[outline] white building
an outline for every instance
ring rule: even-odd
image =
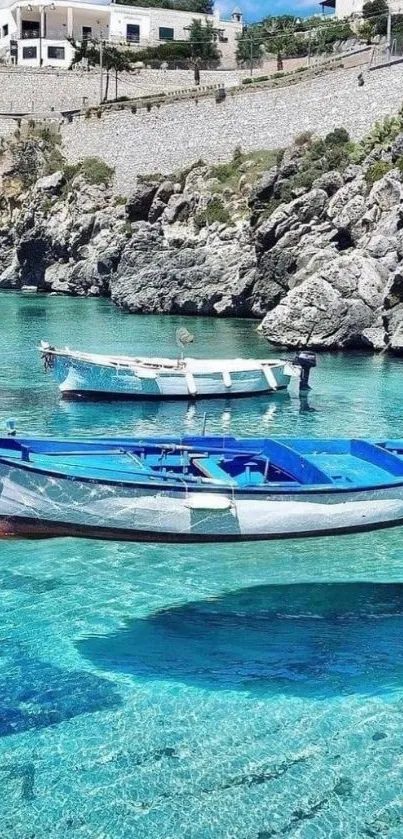
[[[323,6],[335,9],[336,17],[340,19],[354,17],[358,18],[362,16],[363,5],[367,0],[324,0]],[[390,10],[392,14],[402,14],[403,8],[403,4],[402,0],[387,0]]]
[[[70,66],[74,51],[67,38],[72,37],[78,41],[89,39],[126,43],[143,48],[174,40],[187,40],[189,36],[188,28],[195,17],[203,21],[207,19],[213,23],[222,57],[221,62],[224,67],[235,67],[236,39],[243,29],[242,14],[237,8],[229,21],[221,21],[219,12],[208,16],[195,13],[154,7],[150,8],[118,4],[108,0],[59,0],[53,2],[33,0],[29,2],[18,0],[0,0],[0,56],[3,60],[25,67],[35,67],[48,66],[66,68]]]

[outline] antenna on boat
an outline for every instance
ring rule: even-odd
[[[202,432],[201,436],[203,436],[204,437],[206,432],[207,416],[207,412],[204,412],[203,419],[202,428]]]
[[[179,327],[176,331],[176,342],[178,346],[179,346],[181,350],[181,354],[180,361],[183,361],[184,351],[185,346],[193,342],[194,338],[193,334],[189,332],[185,327]]]

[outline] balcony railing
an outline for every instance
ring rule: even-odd
[[[26,30],[22,31],[21,35],[21,39],[26,40],[31,39],[29,40],[38,39],[38,41],[40,37],[40,33],[38,29],[33,29],[35,30]]]

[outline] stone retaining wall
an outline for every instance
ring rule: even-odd
[[[28,111],[39,112],[53,108],[57,111],[83,107],[83,97],[89,105],[99,104],[100,92],[100,75],[98,69],[87,72],[79,71],[30,71],[8,68],[0,68],[0,112],[4,113]],[[151,70],[142,70],[137,73],[121,74],[118,83],[118,96],[139,97],[166,91],[179,90],[194,86],[193,72],[184,70],[167,71]],[[201,70],[201,85],[222,84],[229,88],[238,85],[241,79],[245,77],[245,71],[207,71]],[[109,96],[115,96],[115,80],[112,72],[110,81]]]
[[[357,87],[357,69],[338,71],[294,86],[268,90],[248,90],[228,98],[219,105],[211,98],[201,100],[197,103],[185,101],[161,106],[150,111],[141,110],[134,114],[127,110],[105,115],[100,119],[81,119],[62,126],[65,153],[73,162],[85,156],[97,155],[116,168],[116,191],[123,194],[131,190],[138,173],[171,172],[201,158],[209,162],[228,159],[238,144],[245,150],[282,147],[288,145],[298,133],[310,129],[322,134],[338,126],[345,126],[353,138],[360,138],[378,118],[397,111],[402,103],[403,65],[397,65],[365,75],[365,87]]]

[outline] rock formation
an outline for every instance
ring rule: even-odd
[[[115,304],[132,312],[158,312],[259,318],[261,329],[271,343],[289,347],[307,346],[330,349],[355,347],[403,352],[403,123],[400,132],[395,129],[388,141],[362,143],[357,150],[340,129],[317,143],[306,134],[254,183],[251,173],[255,161],[239,154],[223,183],[222,170],[201,164],[180,175],[139,180],[136,190],[127,201],[115,195],[109,183],[90,181],[84,167],[49,166],[48,142],[21,138],[4,146],[0,158],[0,288],[15,288],[34,283],[40,291],[84,295],[109,295]]]

